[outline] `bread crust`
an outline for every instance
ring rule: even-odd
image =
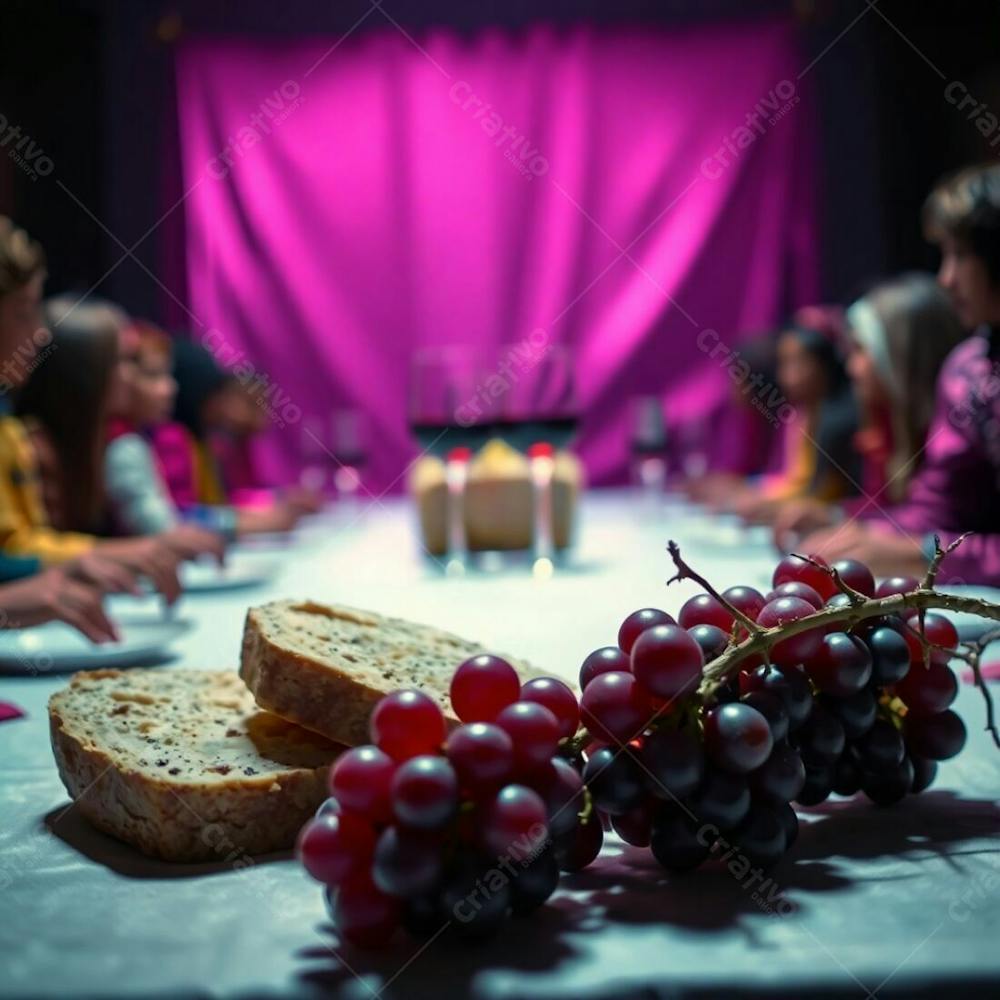
[[[73,676],[69,687],[54,695],[49,704],[51,742],[61,779],[80,812],[97,828],[140,849],[144,854],[168,861],[249,863],[250,856],[291,848],[301,827],[326,796],[326,779],[329,763],[340,749],[332,746],[325,750],[305,733],[306,757],[327,759],[318,766],[283,764],[262,752],[257,758],[242,751],[240,761],[258,761],[251,776],[241,770],[231,773],[163,775],[96,738],[87,717],[81,713],[81,686],[107,685],[108,695],[125,674],[118,671],[94,671]],[[293,755],[304,753],[290,726],[280,720],[265,720],[268,729],[279,728],[270,746],[280,748],[283,739]],[[196,675],[195,686],[211,685],[216,677],[223,678],[226,697],[231,694],[236,675],[194,671],[169,671],[175,685],[179,674]],[[223,721],[241,730],[234,742],[241,743],[248,718],[260,716],[246,695],[244,704]],[[185,749],[181,736],[174,747]]]
[[[352,746],[369,742],[369,718],[379,700],[391,691],[416,686],[438,701],[450,725],[458,724],[450,705],[449,688],[452,672],[464,659],[485,651],[482,646],[441,630],[343,606],[322,605],[315,602],[280,601],[248,609],[242,643],[240,674],[261,707],[339,743]],[[323,645],[325,619],[343,646],[345,636],[377,640],[375,652],[366,652],[366,642],[361,642],[352,662],[348,662],[331,637],[328,649]],[[540,673],[523,663],[509,658],[523,679]],[[421,660],[433,659],[431,666]]]

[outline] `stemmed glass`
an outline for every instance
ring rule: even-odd
[[[359,409],[333,409],[329,416],[329,450],[333,466],[333,482],[339,500],[345,505],[345,509],[353,509],[358,492],[362,485],[361,474],[367,462],[367,446],[364,415]]]
[[[525,452],[529,458],[534,500],[534,533],[533,572],[536,577],[548,577],[554,569],[555,546],[553,504],[553,483],[556,452],[568,446],[576,432],[578,409],[573,368],[569,353],[565,347],[546,344],[533,349],[528,341],[502,347],[498,368],[507,373],[508,388],[500,402],[501,417],[494,426],[495,432],[513,446]]]
[[[421,349],[413,354],[410,376],[409,419],[411,431],[425,453],[445,460],[447,493],[446,510],[446,542],[448,557],[446,572],[453,575],[464,574],[468,565],[468,546],[465,522],[465,505],[468,462],[473,452],[488,439],[489,425],[483,421],[476,391],[476,353],[465,345]]]

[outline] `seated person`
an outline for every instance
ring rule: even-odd
[[[924,221],[926,236],[940,247],[942,257],[937,280],[950,297],[962,324],[976,331],[948,354],[938,379],[934,411],[923,452],[908,457],[922,462],[899,505],[881,508],[871,520],[855,519],[808,534],[797,547],[833,558],[848,556],[866,561],[877,574],[921,573],[933,548],[933,533],[939,534],[944,545],[965,531],[976,532],[942,563],[940,579],[1000,586],[1000,382],[997,378],[1000,351],[1000,165],[967,168],[937,185],[925,204]]]

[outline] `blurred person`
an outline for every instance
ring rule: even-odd
[[[763,523],[772,519],[783,503],[804,496],[812,496],[824,500],[838,499],[856,491],[860,465],[851,443],[858,426],[858,408],[842,357],[838,334],[834,329],[815,326],[793,325],[782,331],[777,342],[776,380],[787,405],[791,407],[794,415],[785,424],[783,441],[784,463],[780,472],[767,476],[750,490],[734,498],[729,507],[750,523]]]
[[[935,385],[947,356],[963,337],[962,327],[946,295],[930,275],[911,273],[880,283],[854,303],[847,312],[849,348],[847,366],[863,415],[862,426],[855,437],[855,446],[862,459],[863,496],[836,506],[812,497],[786,503],[775,517],[775,540],[781,547],[791,546],[798,535],[843,521],[852,514],[873,516],[879,508],[902,500],[920,465],[921,455],[933,417]]]
[[[941,579],[1000,586],[1000,166],[992,164],[964,169],[940,182],[925,201],[923,219],[925,235],[942,251],[937,281],[950,298],[962,324],[976,331],[950,351],[938,379],[933,416],[922,455],[913,457],[921,463],[900,504],[881,511],[871,520],[854,519],[839,526],[822,529],[804,538],[800,547],[831,557],[851,556],[866,561],[877,574],[921,573],[933,551],[935,533],[945,546],[963,532],[975,532],[941,564]]]
[[[51,349],[18,389],[15,407],[17,418],[8,418],[10,476],[0,478],[0,489],[8,494],[0,499],[0,538],[7,553],[36,555],[45,564],[59,563],[92,552],[117,560],[134,572],[148,576],[170,601],[179,596],[177,562],[209,552],[221,558],[221,540],[209,534],[178,530],[143,539],[97,538],[107,525],[103,473],[106,419],[126,390],[130,373],[127,361],[120,357],[120,332],[126,320],[115,306],[92,300],[78,302],[69,297],[49,302],[45,316],[51,336]]]
[[[291,530],[303,514],[318,511],[323,500],[312,491],[293,488],[273,497],[269,506],[236,505],[238,487],[256,486],[248,455],[248,446],[252,438],[266,429],[269,418],[237,376],[221,367],[207,347],[180,338],[174,341],[173,373],[177,388],[173,425],[164,425],[152,438],[173,499],[182,509],[198,504],[235,506],[237,534]]]

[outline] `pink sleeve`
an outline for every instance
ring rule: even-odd
[[[162,425],[153,431],[151,441],[162,475],[175,504],[182,509],[186,509],[198,503],[197,486],[195,473],[196,465],[192,438],[188,432],[181,424],[172,423]]]
[[[973,534],[966,538],[954,553],[944,558],[938,579],[940,584],[951,585],[975,584],[1000,587],[1000,534]],[[941,546],[946,546],[957,537],[957,533],[940,533]]]

